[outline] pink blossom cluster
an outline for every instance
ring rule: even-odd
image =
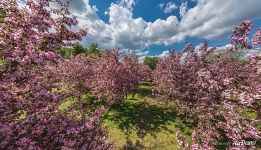
[[[231,43],[234,47],[233,48],[234,50],[241,49],[250,49],[251,47],[250,43],[249,45],[249,40],[247,36],[248,36],[250,32],[253,27],[252,23],[248,20],[243,21],[239,26],[238,26],[234,29],[231,37]]]
[[[259,29],[254,35],[252,40],[252,44],[255,45],[261,45],[261,29]]]

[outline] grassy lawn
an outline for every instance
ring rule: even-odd
[[[143,83],[139,88],[135,95],[130,95],[124,99],[122,103],[112,105],[108,111],[104,114],[102,122],[103,127],[107,129],[109,135],[109,139],[114,145],[116,150],[126,149],[131,150],[139,150],[143,149],[156,150],[178,150],[178,144],[176,138],[176,133],[178,130],[183,132],[189,142],[191,142],[191,138],[190,136],[195,126],[194,124],[189,122],[190,121],[180,114],[178,114],[174,103],[169,102],[168,104],[160,100],[151,97],[151,88],[149,84]],[[82,99],[86,107],[85,112],[87,114],[92,112],[99,108],[101,104],[90,100],[94,98],[87,94],[82,96]],[[256,118],[258,113],[250,109],[246,109],[242,116],[242,117],[247,118]],[[64,111],[71,105],[76,103],[78,101],[74,98],[67,101],[60,106],[60,110]],[[225,147],[217,147],[217,149],[225,149]],[[260,144],[258,141],[258,146],[260,149]],[[261,129],[259,125],[257,129]]]
[[[185,123],[182,119],[178,117],[173,103],[169,103],[167,107],[164,103],[147,96],[150,94],[150,87],[142,85],[136,95],[133,98],[131,95],[126,98],[122,104],[115,105],[110,108],[108,112],[104,115],[103,120],[103,125],[108,129],[109,133],[109,140],[114,143],[116,149],[135,149],[166,150],[174,150],[178,149],[177,143],[175,135],[177,130],[182,130],[185,134],[190,135],[193,128],[193,124]]]

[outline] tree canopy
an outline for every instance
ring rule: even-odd
[[[158,64],[158,57],[152,57],[146,56],[143,62],[143,64],[148,65],[153,71],[156,67],[157,62]]]

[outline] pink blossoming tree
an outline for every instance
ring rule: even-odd
[[[185,114],[188,118],[192,119],[197,128],[192,134],[192,145],[188,144],[182,134],[178,131],[177,136],[180,147],[187,149],[193,149],[197,150],[204,149],[214,149],[219,145],[214,145],[218,142],[224,141],[232,143],[239,142],[243,140],[249,140],[256,141],[260,139],[260,131],[256,130],[256,125],[261,121],[257,118],[249,119],[242,116],[247,109],[250,109],[259,112],[260,110],[260,106],[259,102],[261,93],[260,69],[260,57],[256,56],[246,60],[234,59],[227,57],[218,58],[210,62],[205,61],[207,55],[196,55],[192,47],[189,44],[182,53],[174,52],[159,62],[153,74],[156,85],[156,88],[160,94],[164,95],[164,99],[173,101],[177,104],[179,112]],[[245,149],[254,148],[256,145],[246,145],[239,147],[236,145],[227,145],[227,149]],[[208,51],[204,44],[202,50]]]
[[[243,21],[239,26],[237,26],[233,31],[233,33],[231,37],[231,44],[233,45],[233,49],[235,50],[242,49],[250,49],[251,47],[250,43],[249,45],[249,40],[247,36],[248,36],[250,32],[253,27],[252,23],[248,20]]]
[[[54,1],[48,0],[28,0],[26,4],[23,8],[19,8],[16,0],[0,0],[0,9],[5,13],[3,21],[0,24],[0,57],[3,62],[0,66],[0,111],[1,115],[0,120],[0,149],[95,149],[110,149],[111,145],[106,142],[106,133],[100,127],[100,116],[106,110],[103,108],[99,109],[87,119],[77,119],[72,115],[69,116],[59,111],[58,107],[64,100],[59,93],[53,91],[59,78],[53,78],[49,70],[50,66],[55,65],[58,61],[57,49],[62,46],[71,45],[70,41],[80,40],[82,36],[86,35],[86,30],[80,30],[77,32],[73,32],[67,28],[78,24],[77,21],[71,18],[68,8],[68,3],[62,3],[58,0]],[[59,8],[50,7],[51,2],[56,3],[60,6]]]

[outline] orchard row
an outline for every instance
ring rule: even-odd
[[[233,48],[228,52],[216,54],[214,48],[208,48],[207,43],[200,48],[200,55],[189,43],[182,52],[171,52],[169,56],[158,60],[157,65],[151,66],[152,70],[147,66],[139,63],[138,57],[131,53],[122,53],[118,51],[104,51],[91,57],[79,52],[73,54],[76,56],[66,58],[62,57],[61,48],[71,46],[87,34],[86,28],[75,32],[68,28],[77,25],[77,20],[71,17],[68,7],[71,3],[66,3],[56,0],[57,8],[50,7],[51,0],[43,0],[27,1],[26,6],[21,9],[16,0],[1,0],[0,5],[0,112],[0,149],[113,149],[113,144],[107,141],[107,133],[100,124],[102,114],[109,108],[112,103],[120,103],[127,94],[135,92],[142,81],[148,78],[152,79],[156,95],[164,96],[163,100],[174,101],[177,105],[178,110],[192,120],[198,126],[192,135],[192,144],[188,144],[181,133],[177,133],[177,138],[181,147],[185,149],[215,149],[214,141],[221,141],[225,139],[230,142],[237,142],[243,140],[260,140],[260,133],[255,126],[260,122],[260,118],[243,118],[242,113],[249,108],[260,116],[261,82],[260,74],[261,56],[257,55],[248,58],[232,57],[233,52],[237,52],[242,49],[246,49],[251,47],[247,39],[248,34],[252,27],[250,22],[245,21],[233,31],[231,41]],[[81,96],[87,93],[94,96],[96,101],[101,101],[106,104],[90,114],[86,115],[83,110]],[[71,97],[78,99],[76,103],[69,108],[66,112],[62,112],[58,107]],[[254,44],[260,44],[260,30],[255,34]],[[80,115],[70,112],[74,107],[78,107]],[[254,148],[256,145],[241,147],[239,148],[244,149]],[[230,145],[229,149],[239,149],[234,145]]]

